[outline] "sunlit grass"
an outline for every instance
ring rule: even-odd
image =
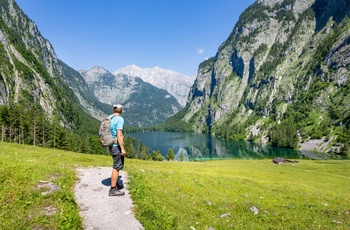
[[[229,160],[198,163],[162,162],[153,162],[133,161],[128,163],[128,172],[132,179],[131,185],[133,198],[137,206],[137,216],[150,230],[158,227],[162,229],[208,229],[212,227],[216,229],[226,229],[230,228],[241,229],[349,229],[350,194],[349,196],[350,180],[350,161],[302,161],[298,164],[288,164],[281,166],[271,164],[268,160]],[[254,207],[259,211],[255,214],[252,210]]]
[[[101,166],[105,166],[110,165],[110,158],[102,156],[86,155],[70,152],[36,147],[24,145],[0,143],[0,229],[80,229],[82,225],[82,221],[79,216],[79,210],[75,202],[73,191],[74,185],[77,179],[75,172],[76,167]],[[44,185],[49,185],[49,181],[59,189],[42,196],[42,193],[50,192],[50,188]]]
[[[197,162],[157,162],[126,159],[125,169],[129,175],[129,187],[134,202],[136,215],[146,229],[218,229],[350,229],[350,161],[336,161],[332,160],[320,161],[300,160],[299,164],[286,164],[282,166],[271,164],[269,160],[232,160]],[[76,167],[103,166],[111,166],[111,158],[106,156],[89,155],[23,145],[0,143],[0,229],[82,229],[82,222],[74,197],[73,188],[77,178],[75,172]],[[39,185],[51,182],[59,188],[51,193],[42,195],[50,190]]]

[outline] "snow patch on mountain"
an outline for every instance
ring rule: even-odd
[[[195,78],[180,73],[172,70],[160,68],[158,65],[152,68],[142,68],[135,65],[129,65],[125,67],[117,70],[113,72],[114,75],[123,74],[130,76],[137,77],[141,78],[142,80],[151,84],[161,89],[167,90],[169,93],[177,99],[180,105],[184,107],[187,103],[187,99],[190,89],[194,82]]]

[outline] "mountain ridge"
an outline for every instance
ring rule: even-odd
[[[103,153],[103,149],[99,145],[96,137],[99,121],[90,115],[86,109],[81,105],[74,84],[80,81],[74,81],[74,74],[65,75],[66,70],[70,71],[57,57],[53,47],[48,40],[43,37],[34,22],[28,18],[13,0],[0,0],[0,107],[1,141],[7,142],[70,150],[78,152],[91,153]],[[87,95],[86,102],[93,102],[93,97],[89,97],[86,91],[80,88],[82,95]],[[72,83],[72,89],[67,83]]]
[[[194,77],[190,77],[175,71],[174,70],[164,69],[158,66],[151,68],[142,68],[133,64],[124,67],[113,72],[114,75],[123,74],[130,76],[137,77],[141,78],[142,80],[151,84],[158,88],[163,89],[167,91],[176,98],[182,107],[186,106],[187,101],[187,97],[190,89],[194,81]]]
[[[118,101],[123,103],[125,110],[124,114],[127,116],[126,123],[128,125],[139,127],[150,126],[158,124],[165,121],[165,120],[179,111],[182,107],[173,96],[169,94],[166,90],[158,88],[149,83],[145,82],[140,78],[126,75],[120,73],[116,75],[110,72],[102,67],[94,66],[90,70],[80,71],[91,91],[101,102],[110,105]]]
[[[349,93],[349,26],[349,1],[341,0],[336,2],[329,0],[258,0],[243,12],[227,40],[222,43],[214,57],[200,64],[197,77],[188,97],[188,105],[182,119],[197,132],[209,133],[220,137],[252,140],[270,144],[277,147],[299,148],[303,143],[311,139],[327,139],[327,147],[316,147],[314,151],[349,152],[349,110],[346,104],[350,102]],[[333,146],[341,146],[341,149]]]

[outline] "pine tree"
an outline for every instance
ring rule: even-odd
[[[168,153],[166,158],[169,162],[169,160],[174,160],[175,156],[175,154],[173,149],[169,148],[168,151]]]
[[[184,154],[182,149],[180,152],[180,161],[183,161],[184,159]]]

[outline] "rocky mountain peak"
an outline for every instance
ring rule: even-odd
[[[138,77],[144,81],[150,83],[158,88],[163,89],[169,92],[173,96],[177,99],[181,106],[185,106],[187,101],[187,97],[191,87],[194,81],[194,78],[188,76],[172,70],[162,68],[158,66],[151,68],[142,68],[135,65],[129,65],[117,70],[112,73],[116,75],[119,74],[124,74],[129,76]]]
[[[93,66],[90,70],[82,70],[79,72],[84,73],[84,76],[93,77],[100,75],[107,74],[109,73],[108,70],[107,70],[102,67],[96,66],[97,65]]]
[[[179,111],[181,107],[177,100],[165,90],[156,87],[151,84],[144,81],[141,78],[128,75],[124,73],[118,73],[114,75],[102,67],[95,66],[89,70],[83,71],[80,72],[96,98],[101,102],[106,104],[110,104],[116,101],[122,101],[126,110],[125,114],[128,118],[126,124],[133,126],[146,126],[158,124]],[[137,69],[137,66],[130,66],[130,69]]]

